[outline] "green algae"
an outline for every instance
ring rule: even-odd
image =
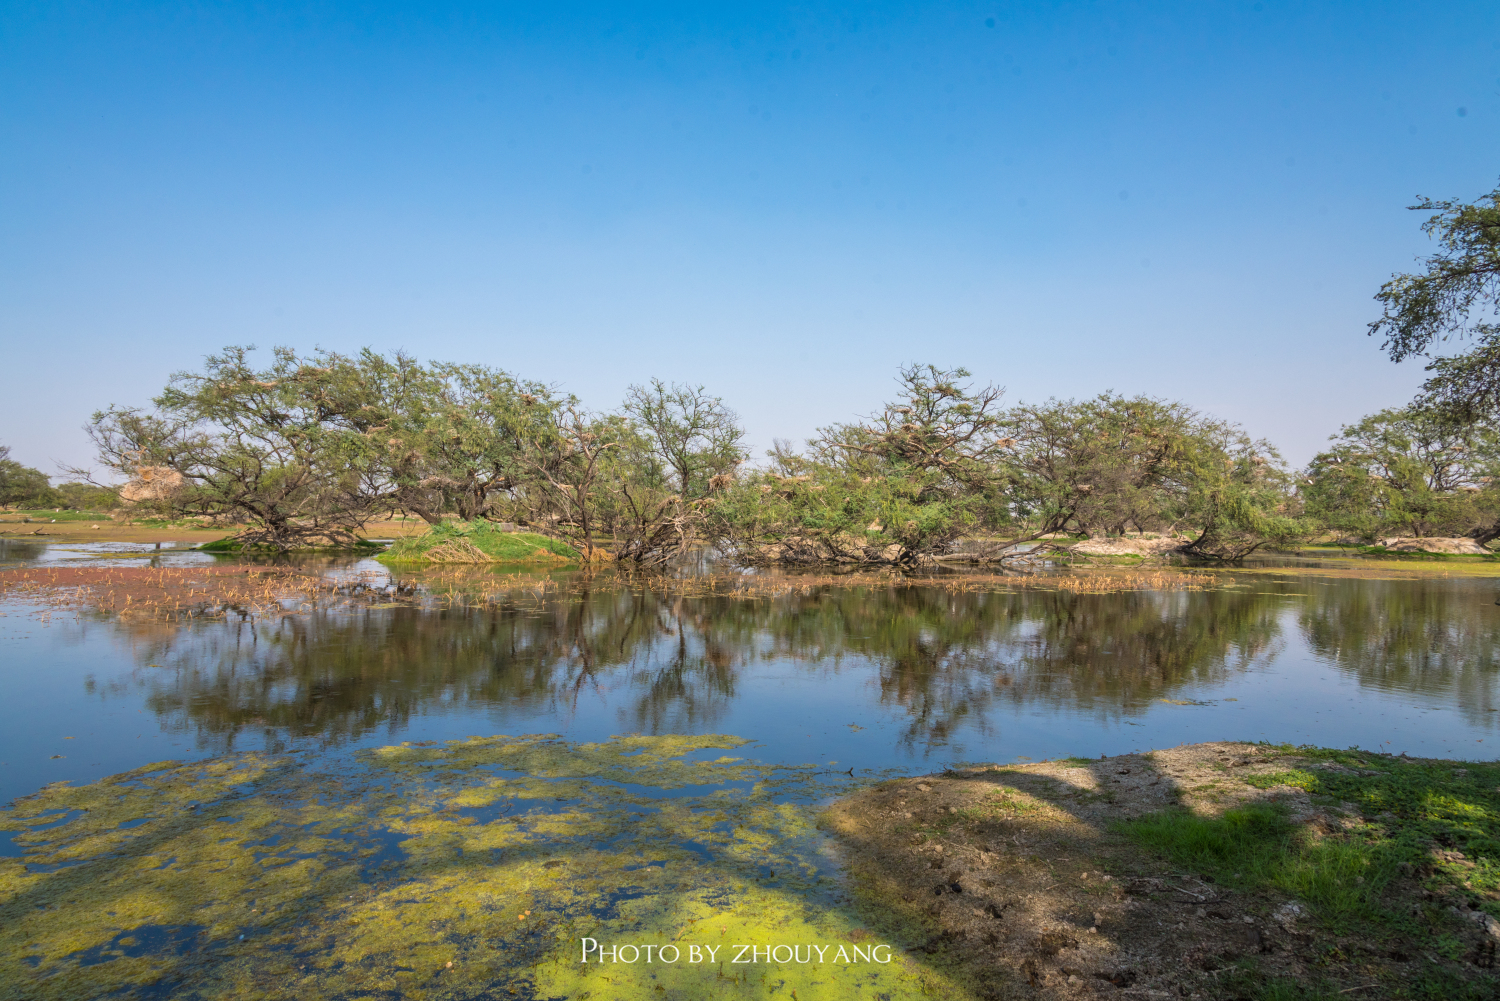
[[[550,734],[386,747],[360,753],[338,768],[308,768],[293,758],[246,754],[190,764],[160,763],[83,786],[52,785],[0,812],[0,829],[14,831],[23,857],[0,859],[0,994],[41,999],[164,991],[177,998],[362,997],[462,998],[496,994],[555,998],[734,997],[800,990],[800,997],[969,996],[963,986],[907,955],[900,928],[882,926],[879,908],[844,885],[817,825],[817,803],[852,787],[847,778],[718,754],[749,743],[738,736],[631,736],[575,745]],[[580,962],[585,939],[615,950],[613,962]],[[661,962],[662,945],[675,949],[676,962]],[[638,958],[649,944],[656,961]]]

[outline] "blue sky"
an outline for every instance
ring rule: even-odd
[[[0,7],[0,336],[8,376],[0,400],[0,442],[45,471],[90,458],[80,425],[104,403],[144,403],[168,376],[226,343],[408,351],[425,358],[483,362],[553,383],[604,409],[650,376],[705,384],[742,413],[758,448],[877,407],[903,361],[966,366],[1017,401],[1114,391],[1179,398],[1271,439],[1300,464],[1341,424],[1407,399],[1422,377],[1420,362],[1392,366],[1365,334],[1379,284],[1430,247],[1408,205],[1416,195],[1478,197],[1500,179],[1500,5],[1194,1],[1190,3],[994,3],[819,5],[19,3]]]

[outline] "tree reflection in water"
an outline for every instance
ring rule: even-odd
[[[119,623],[142,669],[120,685],[145,685],[148,705],[169,727],[193,730],[202,749],[219,753],[243,745],[248,735],[276,750],[295,738],[328,747],[404,730],[414,716],[448,710],[513,712],[565,721],[585,698],[607,702],[622,731],[652,734],[713,732],[736,704],[744,681],[773,663],[800,672],[808,684],[830,686],[853,707],[874,702],[902,710],[901,742],[912,747],[944,746],[961,730],[984,734],[993,708],[1019,706],[1071,710],[1104,719],[1130,717],[1185,687],[1209,688],[1277,655],[1301,605],[1300,627],[1312,649],[1366,685],[1455,696],[1476,716],[1493,701],[1496,614],[1469,581],[1305,580],[1198,591],[1089,594],[1036,590],[969,592],[910,586],[823,587],[773,598],[674,595],[602,580],[539,591],[515,588],[475,607],[330,607],[260,623],[203,623],[180,627]],[[756,732],[753,721],[736,720],[739,731]],[[1311,596],[1286,598],[1268,587]]]
[[[1494,726],[1497,703],[1494,682],[1500,643],[1500,607],[1496,607],[1493,586],[1470,580],[1378,581],[1380,580],[1338,580],[1307,588],[1311,593],[1300,614],[1300,624],[1312,652],[1355,677],[1361,686],[1437,697],[1457,707],[1472,724]]]

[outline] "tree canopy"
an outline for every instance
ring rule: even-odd
[[[1440,251],[1422,260],[1423,271],[1392,276],[1375,296],[1384,309],[1381,317],[1370,324],[1370,334],[1384,336],[1382,346],[1394,362],[1427,352],[1435,342],[1484,331],[1484,321],[1474,315],[1493,315],[1500,306],[1500,186],[1474,203],[1423,198],[1411,210],[1433,212],[1421,229],[1438,240]]]

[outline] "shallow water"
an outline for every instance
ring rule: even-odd
[[[188,760],[247,750],[312,752],[315,757],[401,742],[497,734],[554,733],[581,743],[620,734],[739,734],[757,741],[747,752],[764,762],[924,772],[959,761],[1005,761],[1114,753],[1218,738],[1307,743],[1480,760],[1497,758],[1497,580],[1480,577],[1379,580],[1322,575],[1311,565],[1226,573],[1225,585],[1210,590],[1089,594],[1036,590],[954,593],[937,587],[827,589],[772,598],[681,597],[564,575],[537,576],[535,589],[511,582],[503,600],[480,608],[392,605],[324,607],[261,622],[198,621],[178,625],[116,620],[11,601],[0,608],[0,803],[63,778],[78,783],[167,758]],[[0,567],[81,560],[174,565],[213,558],[170,548],[0,543]],[[376,563],[328,564],[328,573],[386,572]]]

